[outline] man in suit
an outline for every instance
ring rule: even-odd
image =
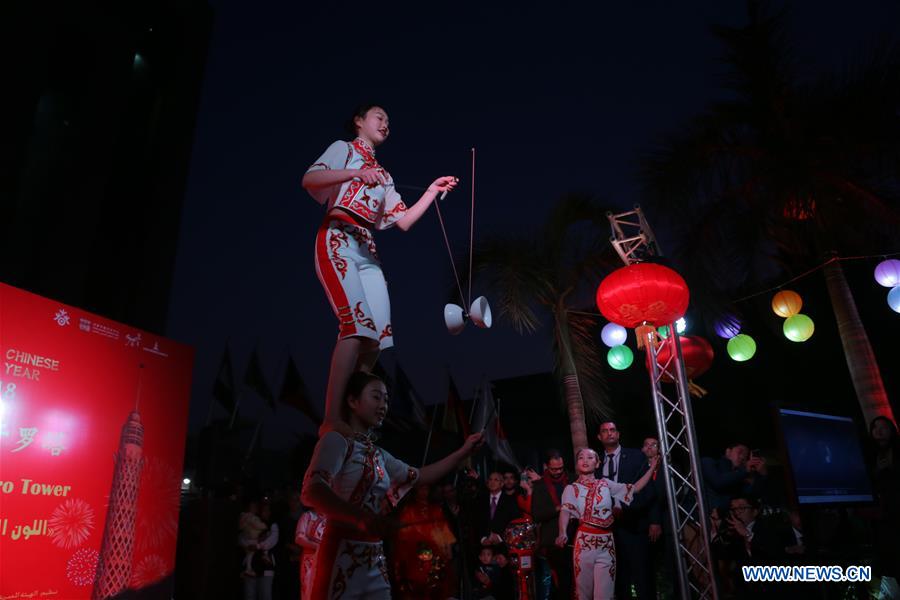
[[[760,583],[746,583],[743,578],[741,568],[746,565],[775,565],[786,564],[787,555],[786,548],[795,541],[793,532],[769,519],[760,518],[759,503],[753,496],[739,495],[730,500],[727,518],[725,520],[723,536],[726,541],[727,554],[734,562],[733,579],[737,598],[758,598],[765,594],[777,597],[797,597],[798,590],[790,584]],[[799,590],[801,594],[807,590]]]
[[[655,585],[650,554],[650,543],[657,540],[661,533],[661,512],[655,486],[648,485],[636,495],[630,505],[614,507],[615,521],[613,529],[617,557],[616,596],[620,598],[630,598],[630,587],[634,585],[639,600],[655,599]],[[602,463],[597,476],[621,483],[635,483],[648,468],[647,458],[640,450],[622,447],[619,442],[620,434],[615,422],[608,421],[601,424],[597,436],[603,447],[601,457]]]
[[[756,452],[751,452],[746,444],[736,441],[727,446],[723,456],[717,459],[705,456],[700,460],[704,486],[704,493],[708,512],[713,508],[718,508],[721,514],[728,514],[730,500],[740,495],[757,499],[764,495],[767,471],[765,459]]]
[[[504,493],[502,475],[498,472],[491,472],[488,477],[486,483],[486,492],[477,501],[477,511],[476,515],[478,538],[482,546],[491,546],[503,544],[503,536],[507,526],[511,520],[518,518],[520,514],[515,497]]]

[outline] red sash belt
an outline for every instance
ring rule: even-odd
[[[323,222],[323,226],[327,227],[331,221],[335,220],[359,227],[364,229],[371,230],[373,226],[369,223],[344,210],[337,206],[338,210],[333,210],[327,213],[326,212]]]
[[[579,524],[578,529],[579,532],[591,534],[611,534],[612,530],[590,523],[583,522]]]
[[[383,541],[380,537],[362,531],[347,524],[330,521],[326,523],[323,538],[337,539],[341,539],[374,543]]]

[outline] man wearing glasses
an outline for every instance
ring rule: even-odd
[[[559,534],[558,525],[562,491],[574,479],[566,473],[563,457],[558,450],[549,450],[547,456],[542,476],[530,468],[526,470],[522,483],[527,495],[520,499],[519,507],[523,512],[530,513],[533,519],[539,526],[536,582],[537,598],[543,600],[550,598],[571,598],[571,550],[557,547],[555,541]]]
[[[756,519],[759,515],[759,503],[752,498],[739,496],[728,503],[728,516],[725,520],[727,535],[731,542],[732,556],[745,564],[748,558],[759,564],[779,564],[786,556],[784,549],[792,543],[791,539],[785,536],[786,530],[780,531],[765,519]]]

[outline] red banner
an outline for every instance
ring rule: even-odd
[[[193,353],[190,347],[0,283],[0,523],[0,598],[106,599],[143,589],[142,597],[171,598]]]

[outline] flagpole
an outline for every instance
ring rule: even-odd
[[[236,392],[235,405],[232,411],[231,415],[228,430],[232,429],[237,415],[241,400],[243,396],[243,382],[239,388],[236,385]]]
[[[266,413],[265,409],[262,410],[256,426],[256,427],[247,452],[245,456],[244,460],[242,464],[242,468],[247,464],[251,456],[258,437],[259,433],[261,429],[262,423]]]
[[[474,417],[475,410],[478,403],[478,395],[480,391],[480,387],[478,387],[475,394],[470,411],[469,419],[468,424],[470,432],[472,429],[472,421]]]
[[[286,346],[286,354],[282,360],[281,364],[275,374],[277,378],[279,373],[283,373],[280,385],[275,386],[272,391],[274,399],[273,403],[273,407],[281,400],[280,396],[287,378],[287,366],[292,357],[291,354],[291,349],[289,343]],[[278,396],[275,396],[277,390]]]
[[[213,406],[215,402],[215,395],[211,393],[211,397],[209,405],[207,417],[204,426],[204,428],[209,426],[211,422],[213,411]]]
[[[216,382],[217,380],[222,368],[222,361],[227,358],[229,366],[231,370],[231,389],[234,390],[235,386],[233,366],[231,364],[231,358],[229,348],[230,338],[226,338],[226,343],[225,350],[219,364],[218,370],[216,374]],[[208,427],[210,424],[212,419],[213,409],[216,399],[215,394],[211,394],[211,398],[206,421],[204,427]]]
[[[421,464],[424,468],[427,457],[429,450],[436,416],[438,412],[439,406],[435,406],[432,416],[428,434],[426,441],[424,452]]]

